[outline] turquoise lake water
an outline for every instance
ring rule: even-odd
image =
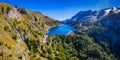
[[[60,35],[66,35],[73,31],[74,30],[76,29],[71,26],[67,25],[60,25],[62,26],[58,26],[50,28],[47,34],[45,35],[57,35],[55,34]]]

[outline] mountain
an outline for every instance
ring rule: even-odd
[[[116,60],[120,58],[119,55],[120,52],[119,47],[120,46],[119,43],[119,26],[118,27],[114,27],[115,25],[119,25],[118,19],[119,19],[119,13],[114,13],[106,15],[106,17],[102,17],[104,16],[104,14],[100,14],[100,15],[98,13],[97,11],[90,11],[92,10],[87,11],[83,11],[78,14],[77,18],[73,17],[73,18],[69,20],[65,21],[65,23],[71,22],[72,21],[73,23],[72,24],[70,23],[69,24],[77,28],[72,34],[66,35],[46,35],[47,32],[49,28],[54,27],[60,25],[60,22],[62,21],[57,21],[47,16],[44,16],[42,13],[38,12],[30,11],[24,8],[19,8],[16,6],[12,6],[4,3],[0,3],[0,60]],[[116,23],[112,25],[112,22],[111,24],[106,22],[106,21],[110,21]],[[114,18],[111,18],[111,16],[114,16]],[[82,22],[82,18],[83,20],[85,22]],[[95,19],[93,22],[92,19]],[[113,42],[115,43],[111,43],[111,41]],[[99,15],[99,17],[97,17],[98,15]],[[73,22],[72,20],[73,19],[74,19]],[[116,19],[116,21],[113,20]],[[79,22],[76,21],[80,20],[79,21]],[[102,20],[97,20],[100,19]],[[90,22],[88,21],[91,20]],[[93,24],[88,24],[91,23]],[[114,50],[113,52],[111,51]]]
[[[111,52],[115,54],[119,59],[120,52],[120,48],[119,50],[120,45],[119,42],[120,44],[120,7],[110,7],[112,8],[107,8],[97,11],[87,10],[89,11],[81,11],[79,12],[74,16],[70,19],[68,20],[70,21],[66,20],[69,21],[65,23],[73,26],[77,28],[77,32],[76,30],[75,33],[84,34],[89,34],[87,35],[91,37],[96,40],[95,41],[95,42],[102,46],[106,51],[106,48],[101,42],[102,41],[107,42],[109,47],[107,47],[108,48],[112,51]]]
[[[69,22],[65,22],[68,23],[69,23],[69,24],[73,22],[75,22],[72,24],[76,23],[87,22],[92,22],[90,23],[96,22],[100,20],[101,20],[107,16],[111,15],[112,14],[118,14],[120,11],[120,7],[111,7],[113,8],[109,8],[103,9],[99,11],[91,11],[93,10],[81,11],[79,12],[74,16],[70,19],[69,18]],[[68,20],[67,20],[67,21],[68,21]]]
[[[16,5],[15,7],[4,3],[0,3],[0,57],[1,55],[0,60],[17,60],[19,59],[28,60],[28,52],[29,54],[32,48],[34,48],[35,49],[39,47],[34,44],[34,46],[35,47],[30,47],[33,46],[32,44],[36,42],[36,44],[39,44],[43,42],[42,40],[46,37],[45,36],[44,34],[48,31],[48,29],[51,27],[59,25],[60,24],[53,19],[49,17],[45,16],[39,12],[35,12],[31,11],[28,10],[23,8],[18,8]]]

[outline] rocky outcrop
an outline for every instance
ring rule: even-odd
[[[18,20],[22,20],[21,14],[17,11],[17,8],[14,8],[8,12],[8,18],[11,19],[9,18],[14,18]]]

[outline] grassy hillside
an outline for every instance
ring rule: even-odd
[[[40,46],[36,46],[31,48],[31,47],[29,46],[34,45],[34,42],[37,42],[37,44],[41,44],[43,39],[44,39],[45,36],[44,35],[50,27],[55,26],[60,24],[58,23],[53,19],[43,15],[39,12],[33,12],[22,8],[14,7],[4,3],[0,3],[0,60],[4,59],[7,60],[24,59],[28,59],[28,52],[29,54],[32,50],[30,49],[34,48],[36,49]],[[30,41],[29,43],[27,42]],[[33,44],[32,43],[33,41]]]

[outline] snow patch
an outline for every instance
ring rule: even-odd
[[[111,9],[107,9],[106,11],[105,9],[105,15],[108,15],[110,13]]]

